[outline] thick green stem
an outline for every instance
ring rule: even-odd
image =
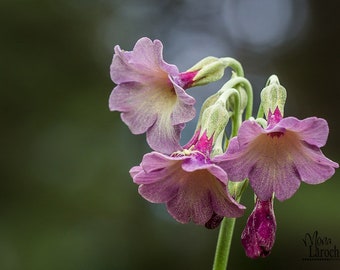
[[[213,270],[226,270],[229,256],[231,243],[234,229],[236,220],[236,218],[224,218],[221,224],[221,225],[218,238],[216,250],[213,267]]]
[[[221,225],[218,238],[215,255],[214,259],[213,270],[226,270],[227,268],[228,261],[230,250],[236,218],[227,218],[225,217],[222,222]],[[246,179],[241,182],[229,182],[229,186],[230,194],[235,198],[237,202],[240,202],[241,197],[243,193],[248,185],[248,180]]]

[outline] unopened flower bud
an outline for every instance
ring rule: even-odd
[[[242,233],[241,238],[242,244],[245,250],[247,256],[254,259],[261,257],[265,257],[269,255],[274,244],[275,240],[276,226],[276,222],[273,207],[273,199],[266,201],[262,201],[257,198],[255,207],[253,211],[249,217],[247,221],[246,226]]]
[[[186,71],[189,72],[197,72],[197,73],[193,79],[192,87],[193,86],[199,86],[214,82],[222,78],[224,74],[224,71],[227,66],[226,62],[218,58],[209,56],[203,59],[196,64],[188,70]]]
[[[201,124],[202,130],[206,131],[209,138],[213,135],[214,135],[215,139],[225,128],[229,120],[229,114],[225,107],[224,103],[220,101],[217,101],[216,103],[212,105],[205,109],[202,115]]]
[[[268,120],[268,114],[272,114],[278,108],[282,115],[283,116],[285,102],[287,97],[286,90],[282,85],[280,85],[278,77],[276,75],[272,75],[268,80],[268,81],[265,88],[261,91],[261,104],[263,108],[265,114]]]

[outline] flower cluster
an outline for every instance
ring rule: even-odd
[[[146,37],[137,41],[132,51],[125,51],[116,45],[111,67],[111,78],[116,85],[109,98],[109,110],[121,112],[122,121],[127,125],[133,134],[146,133],[146,140],[153,151],[144,155],[141,164],[130,169],[130,174],[141,196],[152,203],[165,203],[170,215],[179,222],[184,223],[192,222],[211,228],[217,228],[224,218],[235,218],[243,216],[245,207],[239,201],[248,181],[256,197],[254,210],[249,217],[241,238],[247,256],[252,258],[265,257],[270,253],[275,241],[276,224],[273,206],[274,197],[283,202],[293,196],[299,188],[301,181],[310,184],[319,184],[332,177],[338,164],[325,157],[320,148],[326,144],[329,131],[327,121],[320,118],[312,117],[301,120],[294,117],[283,117],[286,98],[286,91],[275,75],[271,76],[261,94],[261,102],[256,119],[252,117],[252,89],[248,80],[244,77],[243,70],[239,62],[231,58],[206,57],[187,71],[180,72],[176,66],[165,62],[162,55],[163,45],[159,40],[152,41]],[[184,146],[180,146],[180,135],[186,123],[195,117],[195,99],[187,93],[186,89],[206,84],[221,79],[227,66],[233,69],[231,78],[213,95],[207,98],[202,106],[196,129],[190,141]]]

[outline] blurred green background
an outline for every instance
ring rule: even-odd
[[[0,270],[27,270],[186,269],[211,269],[218,230],[211,231],[191,224],[181,225],[171,219],[162,205],[152,205],[141,198],[128,173],[129,169],[140,162],[143,155],[149,151],[144,135],[133,136],[120,120],[119,113],[108,111],[108,97],[114,85],[110,80],[109,71],[114,45],[119,44],[126,50],[131,50],[135,42],[142,36],[161,39],[164,44],[164,57],[170,63],[176,64],[183,71],[207,55],[234,57],[242,63],[246,74],[253,84],[256,103],[261,89],[271,74],[276,73],[289,93],[285,114],[303,118],[314,115],[327,119],[330,127],[329,142],[322,150],[328,157],[339,162],[339,87],[337,83],[339,66],[339,1],[249,0],[245,1],[227,0],[196,1],[192,0],[101,0],[97,1],[83,0],[2,0],[0,4],[1,131],[0,244]],[[271,255],[267,259],[252,260],[245,257],[240,241],[240,235],[252,207],[252,195],[249,188],[242,201],[247,207],[247,214],[237,221],[230,259],[230,269],[339,269],[340,261],[302,261],[308,252],[302,241],[306,233],[312,233],[317,230],[340,248],[340,176],[338,171],[332,179],[321,185],[313,186],[303,184],[293,198],[282,203],[275,201],[275,211],[278,225],[277,238]],[[218,89],[222,81],[205,87],[190,89],[190,93],[197,98],[197,110],[205,98]],[[182,138],[185,143],[195,126],[194,121],[187,125]]]

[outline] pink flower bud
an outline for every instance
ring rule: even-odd
[[[273,207],[273,200],[263,201],[257,199],[255,207],[253,211],[249,217],[245,228],[242,233],[241,238],[242,244],[245,250],[247,256],[254,259],[260,257],[265,257],[269,255],[273,246],[275,241],[276,223]]]

